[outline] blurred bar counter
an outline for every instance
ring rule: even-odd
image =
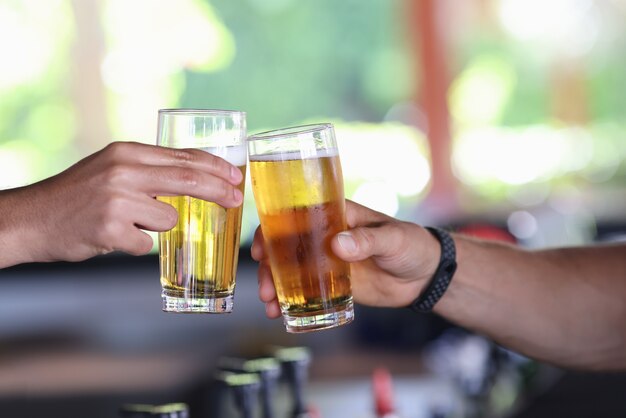
[[[184,402],[190,404],[191,418],[239,417],[233,407],[216,414],[215,404],[232,403],[215,384],[214,377],[219,359],[225,356],[253,357],[267,354],[268,348],[274,346],[306,346],[313,353],[305,399],[325,418],[375,417],[371,373],[380,366],[392,375],[394,402],[400,417],[469,417],[480,416],[525,417],[570,416],[583,417],[626,416],[626,403],[620,391],[626,387],[626,374],[585,374],[565,372],[540,364],[531,364],[534,375],[543,374],[542,384],[523,394],[511,389],[503,395],[502,389],[495,399],[510,404],[498,415],[486,415],[468,406],[469,386],[465,387],[449,375],[437,373],[427,364],[435,353],[450,352],[439,357],[453,364],[457,355],[449,346],[432,344],[454,328],[436,316],[418,316],[407,310],[388,310],[357,307],[355,323],[333,330],[295,335],[287,334],[280,320],[268,320],[257,296],[256,266],[242,250],[234,312],[227,315],[166,314],[161,311],[158,259],[154,255],[136,258],[119,255],[107,256],[80,263],[60,263],[18,266],[0,271],[0,416],[13,418],[32,417],[68,417],[115,418],[122,404]],[[276,394],[277,418],[287,417],[289,393],[283,384]]]

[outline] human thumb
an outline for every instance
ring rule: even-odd
[[[342,232],[336,235],[331,244],[333,250],[336,255],[346,261],[352,262],[366,259],[373,256],[380,256],[393,255],[397,250],[399,236],[395,235],[399,230],[388,225],[374,227],[358,227],[351,230]]]

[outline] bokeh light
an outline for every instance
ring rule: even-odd
[[[0,73],[0,92],[7,91],[23,85],[35,84],[55,67],[55,61],[59,59],[59,45],[67,41],[72,31],[71,16],[67,0],[51,0],[42,3],[36,0],[24,0],[26,1],[0,3],[0,57],[3,57]]]
[[[515,70],[510,63],[499,57],[491,55],[480,55],[475,58],[468,65],[459,75],[451,86],[449,99],[452,114],[457,122],[466,125],[477,125],[494,124],[499,122],[505,107],[517,82]]]
[[[501,0],[500,5],[500,18],[505,28],[515,37],[523,41],[532,41],[537,44],[541,44],[543,50],[550,47],[552,52],[572,56],[580,56],[588,53],[595,44],[599,34],[600,26],[600,19],[593,0],[554,0],[547,2],[539,0]]]
[[[392,216],[398,213],[400,199],[409,199],[413,202],[417,202],[419,197],[426,189],[431,177],[428,146],[425,134],[412,127],[392,122],[380,124],[337,124],[336,131],[342,162],[347,197]]]
[[[155,119],[158,108],[175,107],[184,89],[183,70],[198,71],[208,73],[225,68],[232,62],[235,54],[235,44],[230,32],[217,18],[211,6],[206,2],[198,0],[160,1],[157,8],[150,0],[128,2],[121,0],[106,0],[103,24],[107,35],[107,51],[102,64],[103,82],[108,87],[114,106],[113,135],[117,138],[124,138],[153,143],[156,136]]]

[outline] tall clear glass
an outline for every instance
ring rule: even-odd
[[[235,282],[239,249],[242,211],[242,206],[227,209],[215,203],[186,196],[159,196],[159,200],[171,204],[178,212],[178,223],[172,230],[159,233],[160,277],[162,288],[163,311],[170,312],[227,313],[233,310]],[[159,111],[158,122],[157,145],[174,148],[193,148],[200,149],[220,157],[238,167],[245,176],[247,156],[246,145],[246,113],[237,111],[189,109],[165,109]],[[244,192],[244,180],[238,187]]]
[[[280,306],[287,331],[296,333],[335,327],[352,321],[354,315],[350,279],[350,265],[334,255],[331,250],[330,243],[333,236],[346,229],[345,206],[342,171],[333,127],[330,123],[289,128],[257,134],[248,138],[250,172],[255,200]]]

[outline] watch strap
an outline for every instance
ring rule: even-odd
[[[441,247],[441,257],[437,268],[433,276],[428,284],[416,299],[409,306],[413,311],[424,313],[430,313],[435,305],[443,295],[447,289],[453,277],[457,267],[455,243],[450,234],[442,229],[431,227],[424,228],[429,231],[439,242]]]

